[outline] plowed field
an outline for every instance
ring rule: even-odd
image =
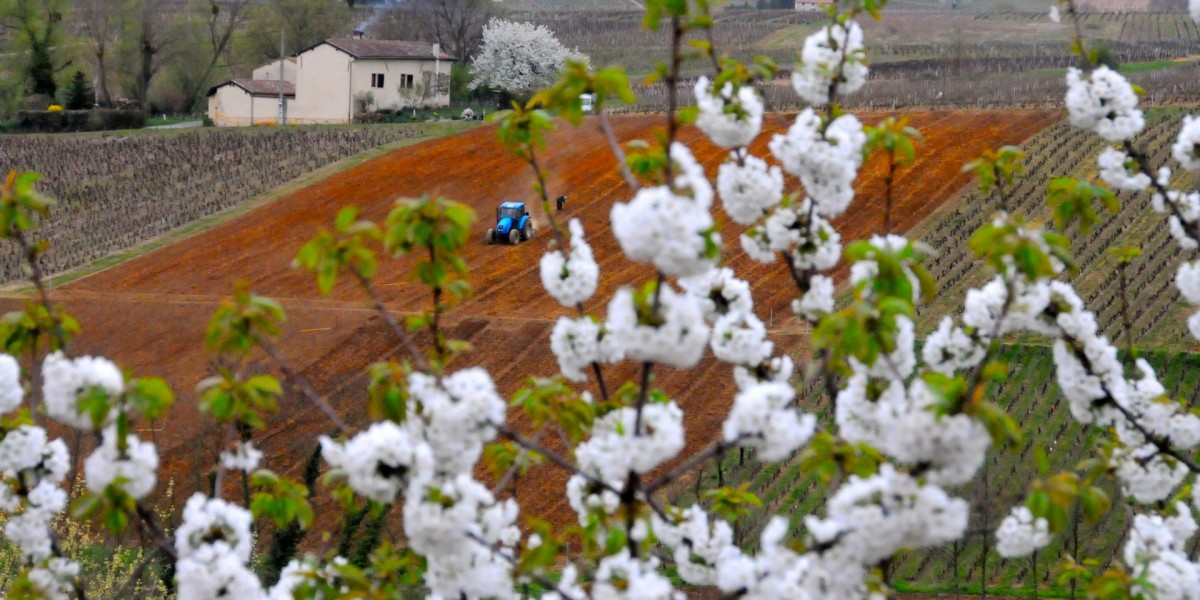
[[[471,204],[480,215],[467,256],[476,293],[450,316],[452,335],[475,345],[457,364],[488,367],[503,395],[511,394],[527,375],[552,376],[558,369],[546,342],[554,320],[564,312],[540,287],[537,265],[549,237],[545,228],[531,244],[486,246],[482,240],[496,203],[506,199],[531,199],[529,170],[503,152],[488,127],[432,141],[387,154],[241,216],[217,228],[52,291],[85,326],[74,351],[108,356],[136,374],[165,376],[179,393],[179,404],[166,421],[143,433],[158,440],[166,471],[185,492],[202,483],[216,447],[206,419],[196,409],[194,385],[210,372],[211,358],[202,348],[203,329],[214,306],[237,279],[248,279],[256,292],[278,298],[289,312],[283,345],[290,360],[353,424],[366,422],[363,369],[371,362],[397,353],[396,343],[365,305],[363,296],[347,282],[329,298],[320,298],[310,278],[289,268],[296,250],[344,205],[358,205],[366,216],[381,220],[395,199],[436,193]],[[969,181],[960,166],[986,148],[1018,143],[1062,116],[1048,111],[917,113],[911,119],[924,133],[916,165],[900,173],[894,219],[901,230],[916,224]],[[548,137],[549,192],[570,196],[562,216],[582,219],[604,274],[598,298],[607,298],[619,285],[643,282],[651,271],[623,259],[609,228],[610,205],[629,196],[593,120],[578,128],[567,126]],[[700,446],[717,435],[733,389],[728,367],[708,358],[696,371],[680,373],[664,369],[655,383],[679,399],[687,412],[689,445]],[[802,337],[783,333],[793,322],[787,311],[793,288],[781,265],[757,265],[745,259],[737,245],[738,228],[728,224],[723,229],[732,265],[754,286],[759,314],[780,335],[774,336],[779,350],[797,349]],[[314,435],[328,430],[320,415],[290,395],[260,442],[275,467],[295,473],[303,456],[311,452]],[[859,239],[880,230],[884,163],[871,161],[858,179],[859,200],[836,224],[845,239]],[[561,520],[568,515],[561,474],[549,466],[535,471],[521,498],[528,511]],[[385,265],[377,278],[395,312],[416,311],[428,300],[421,288],[406,283],[407,262]],[[629,117],[614,121],[622,139],[650,138],[659,118]],[[723,151],[699,141],[698,131],[685,131],[684,138],[711,172],[724,159]],[[610,381],[634,375],[630,364],[609,368]],[[787,120],[769,117],[767,132],[784,130]],[[881,116],[872,114],[863,120],[871,124]],[[765,154],[765,138],[755,152]],[[589,311],[603,313],[594,302]]]

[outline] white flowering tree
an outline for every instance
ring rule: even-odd
[[[546,26],[524,22],[516,22],[493,18],[483,27],[481,48],[472,61],[473,79],[470,85],[473,90],[482,87],[506,92],[514,96],[526,95],[539,88],[554,82],[569,60],[586,61],[586,57],[577,51],[566,48]]]
[[[98,440],[83,464],[84,489],[69,511],[72,518],[96,518],[115,535],[139,531],[180,598],[392,598],[417,586],[433,598],[682,599],[685,585],[739,598],[882,598],[894,593],[887,564],[902,551],[953,544],[968,533],[969,507],[960,492],[1018,426],[985,394],[1000,343],[1010,334],[1044,336],[1053,347],[1056,376],[1075,420],[1096,429],[1096,458],[1064,473],[1045,473],[994,530],[996,551],[1007,558],[1034,554],[1067,528],[1075,511],[1099,518],[1111,505],[1102,485],[1114,481],[1134,514],[1120,560],[1103,568],[1074,555],[1062,574],[1098,598],[1200,599],[1200,567],[1185,548],[1197,529],[1200,417],[1170,400],[1148,362],[1125,367],[1081,297],[1059,276],[1072,265],[1065,230],[1099,220],[1094,202],[1115,209],[1110,188],[1087,181],[1056,179],[1048,191],[1060,232],[1026,222],[1007,210],[1023,155],[1013,147],[987,153],[969,166],[1002,207],[970,240],[971,249],[993,275],[917,347],[914,307],[937,294],[918,245],[892,232],[845,244],[831,223],[856,199],[853,185],[867,150],[883,151],[894,166],[911,158],[916,133],[899,119],[868,128],[836,103],[867,80],[860,17],[880,14],[875,0],[842,5],[806,43],[791,84],[809,107],[757,157],[748,149],[759,135],[765,108],[755,85],[775,75],[770,63],[740,64],[701,44],[715,71],[695,83],[696,109],[678,110],[683,37],[713,26],[707,2],[648,1],[646,25],[669,24],[674,52],[660,67],[669,97],[660,143],[620,147],[603,111],[605,103],[632,95],[622,72],[569,62],[556,83],[500,118],[499,140],[533,169],[554,237],[539,269],[546,292],[576,314],[558,319],[549,342],[563,377],[533,381],[515,397],[532,430],[517,431],[488,371],[455,360],[462,346],[441,328],[442,316],[470,289],[463,257],[473,216],[467,207],[441,198],[399,203],[382,224],[360,219],[352,207],[298,252],[297,261],[327,294],[339,277],[359,284],[405,352],[403,361],[377,363],[369,369],[370,426],[354,431],[283,358],[278,342],[280,305],[241,287],[213,315],[206,342],[224,367],[200,385],[202,409],[227,433],[213,490],[187,499],[178,528],[168,532],[145,505],[158,488],[156,446],[136,436],[135,422],[160,418],[174,399],[162,380],[124,376],[109,360],[70,354],[76,323],[51,299],[38,265],[44,246],[31,240],[49,202],[34,191],[34,175],[12,175],[0,190],[0,234],[22,248],[36,292],[26,309],[2,320],[0,368],[0,499],[6,538],[18,548],[25,566],[6,594],[21,598],[84,598],[89,584],[58,540],[55,522],[67,510],[68,447],[39,424],[43,416]],[[1200,193],[1171,188],[1171,165],[1155,165],[1131,140],[1144,124],[1135,89],[1119,74],[1096,63],[1082,34],[1072,44],[1090,68],[1069,70],[1066,103],[1070,121],[1112,144],[1098,158],[1100,178],[1112,188],[1143,192],[1188,258],[1175,277],[1184,301],[1200,306]],[[611,227],[627,259],[653,266],[655,275],[597,300],[600,271],[580,221],[554,222],[539,156],[553,111],[578,120],[582,93],[592,93],[631,198],[612,207]],[[738,544],[733,525],[758,502],[746,488],[708,488],[693,505],[675,506],[664,492],[691,471],[734,448],[750,449],[755,459],[774,463],[805,452],[805,462],[835,474],[826,505],[797,522],[774,516],[755,544]],[[255,348],[267,354],[294,391],[327,417],[332,435],[320,438],[303,482],[269,471],[253,442],[285,389],[275,376],[250,374],[246,359]],[[685,409],[651,384],[658,368],[693,369],[707,353],[731,369],[738,387],[718,440],[684,457]],[[738,251],[791,274],[795,317],[812,326],[812,358],[779,353],[756,313],[750,285],[721,260]],[[520,507],[502,485],[534,462],[570,473],[565,489],[576,524],[520,523]],[[398,319],[373,281],[379,260],[408,256],[432,300],[420,315]],[[323,555],[302,554],[300,541],[314,526],[314,485],[340,499],[345,522],[369,522],[362,535]],[[730,153],[711,182],[677,134],[690,123]],[[834,420],[820,424],[796,402],[802,372],[820,378]],[[1200,119],[1187,118],[1172,151],[1179,168],[1200,170]],[[831,268],[850,262],[849,300],[837,303]],[[716,232],[717,210],[746,229],[728,246]],[[635,380],[613,386],[609,365],[629,361],[640,371]],[[403,520],[403,545],[382,537],[380,526],[393,516]],[[564,439],[566,451],[553,451],[538,442],[547,431]],[[243,499],[223,498],[235,473],[241,473]],[[498,476],[494,487],[479,478],[481,462]],[[591,379],[598,396],[573,387]],[[1199,311],[1187,322],[1200,339]]]

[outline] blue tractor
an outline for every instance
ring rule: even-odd
[[[525,202],[504,202],[496,208],[496,226],[487,230],[486,243],[492,244],[498,241],[506,241],[514,245],[522,241],[532,239],[535,234],[532,218],[526,209]]]

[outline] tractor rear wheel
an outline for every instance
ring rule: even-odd
[[[508,237],[510,244],[515,245],[520,242],[520,233],[515,229],[511,229]]]
[[[486,234],[485,243],[488,245],[492,245],[495,241],[494,233],[494,229],[489,228]]]

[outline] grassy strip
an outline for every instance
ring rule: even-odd
[[[118,252],[48,278],[48,282],[51,287],[61,286],[123,263],[219,226],[236,217],[373,159],[398,149],[440,137],[457,133],[478,126],[480,122],[456,122],[429,123],[427,131],[421,136],[402,140],[335,162],[282,185],[271,191],[224,210],[198,220],[160,236],[155,237]],[[33,290],[27,282],[0,287],[0,295],[15,296],[25,296]],[[184,132],[189,130],[158,130],[162,132]]]

